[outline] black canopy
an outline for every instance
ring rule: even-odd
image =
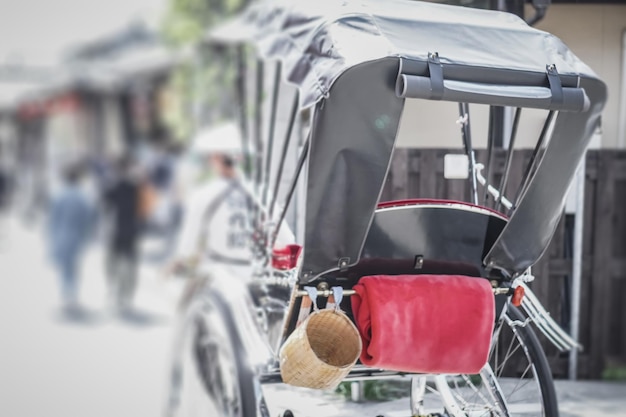
[[[288,0],[256,3],[236,19],[211,32],[212,41],[253,44],[262,58],[281,60],[286,79],[300,89],[300,107],[316,106],[310,144],[307,184],[304,254],[301,281],[308,281],[323,272],[357,263],[387,173],[405,99],[412,98],[443,100],[504,106],[543,108],[559,111],[552,135],[540,164],[504,231],[486,258],[485,263],[514,275],[535,263],[548,245],[561,214],[567,189],[606,101],[606,88],[602,81],[556,37],[528,26],[518,17],[505,13],[404,0],[318,0],[314,1]]]

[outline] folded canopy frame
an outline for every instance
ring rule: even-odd
[[[210,33],[212,41],[238,44],[251,43],[263,59],[282,61],[284,79],[298,87],[300,109],[315,105],[308,152],[304,246],[300,282],[309,282],[328,272],[344,269],[358,262],[389,167],[405,99],[413,98],[550,110],[555,119],[552,134],[541,159],[532,169],[506,226],[484,261],[485,265],[509,276],[520,274],[539,259],[547,247],[561,215],[568,186],[597,124],[606,99],[606,88],[603,82],[556,37],[528,26],[519,18],[505,13],[402,0],[318,1],[261,1],[238,18]]]

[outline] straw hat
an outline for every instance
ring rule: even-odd
[[[226,122],[206,128],[200,130],[192,140],[191,145],[192,152],[201,154],[222,153],[233,155],[238,155],[243,153],[242,144],[242,137],[241,132],[238,126],[235,122]]]

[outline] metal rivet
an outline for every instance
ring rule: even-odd
[[[414,262],[414,269],[420,269],[422,268],[424,263],[424,259],[422,255],[416,255]]]

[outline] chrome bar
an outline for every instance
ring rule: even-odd
[[[254,173],[254,182],[255,192],[260,192],[259,188],[261,185],[261,178],[263,170],[263,161],[262,157],[263,145],[262,132],[263,110],[264,72],[264,64],[261,59],[257,59],[256,68],[256,86],[255,97],[254,120],[255,120],[254,131],[255,144],[254,149],[255,154]]]
[[[276,241],[282,222],[286,215],[291,200],[295,191],[297,184],[299,178],[305,163],[308,155],[311,133],[309,131],[309,135],[303,145],[303,148],[300,154],[295,173],[289,190],[286,199],[284,207],[278,220],[275,224],[276,224],[274,235],[271,240],[271,247],[273,247]]]
[[[434,379],[437,389],[441,397],[446,410],[448,415],[452,417],[467,417],[467,414],[458,406],[457,401],[452,392],[448,384],[448,380],[446,375],[435,375],[433,379]]]
[[[562,351],[574,349],[582,349],[582,346],[559,326],[545,309],[529,287],[523,283],[518,283],[524,288],[525,294],[522,300],[522,307],[532,321],[538,328],[558,349]]]
[[[356,365],[344,379],[346,381],[382,380],[404,378],[414,375],[418,375],[426,377],[430,377],[430,374],[421,374],[407,373],[396,371],[383,370],[366,367],[362,365]],[[283,383],[279,368],[273,368],[260,373],[259,379],[262,384],[266,384]]]
[[[528,165],[522,177],[522,183],[518,189],[514,200],[513,209],[517,207],[526,189],[530,182],[530,178],[536,165],[537,159],[543,144],[544,143],[553,120],[556,113],[555,111],[550,111],[545,122]]]
[[[427,378],[423,375],[411,376],[410,404],[411,406],[411,416],[420,416],[425,415],[424,402],[424,398],[426,390]]]
[[[263,163],[262,152],[263,148],[262,129],[262,121],[264,81],[264,62],[259,58],[256,62],[255,97],[254,106],[254,119],[253,134],[254,140],[252,149],[254,154],[250,158],[252,162],[251,167],[252,188],[255,196],[261,196],[261,178],[263,170]],[[251,218],[252,230],[257,231],[261,231],[264,219],[262,214],[259,210],[262,204],[255,206]]]
[[[511,288],[495,288],[491,291],[493,291],[494,295],[503,295],[510,294]],[[327,289],[319,290],[318,288],[318,297],[328,297],[333,294],[331,289]],[[343,296],[350,296],[356,294],[356,291],[351,289],[343,289]],[[296,291],[296,297],[308,296],[307,291],[301,290]]]
[[[462,133],[462,137],[466,153],[469,163],[469,167],[472,201],[474,204],[479,205],[475,169],[475,163],[476,165],[475,154],[471,139],[469,104],[467,103],[459,103],[459,109],[460,117],[459,122],[461,126]]]
[[[327,289],[323,290],[318,290],[318,294],[316,294],[320,297],[328,297],[332,295],[333,295],[333,293],[331,289]],[[343,295],[346,296],[350,296],[356,294],[355,290],[348,289],[344,289],[343,291]],[[296,293],[296,297],[299,297],[308,296],[308,292],[303,290],[298,290]]]
[[[263,192],[262,199],[264,206],[267,202],[268,194],[270,186],[271,167],[270,166],[272,159],[275,131],[278,102],[280,87],[280,83],[282,71],[282,65],[279,60],[275,65],[275,71],[273,84],[272,97],[267,144],[265,151],[265,156],[263,180]]]
[[[288,124],[287,132],[286,132],[278,167],[272,194],[272,198],[269,207],[270,218],[272,218],[276,202],[285,164],[294,126],[299,109],[299,92],[295,92],[294,99],[291,109],[290,118]]]
[[[482,174],[482,169],[484,168],[484,164],[479,163],[475,165],[476,176],[480,184],[486,187],[487,192],[491,194],[495,199],[500,199],[500,201],[503,206],[508,209],[511,209],[512,204],[507,198],[503,196],[500,198],[500,192],[495,188],[492,185],[488,184],[486,178]]]
[[[535,305],[526,300],[522,302],[522,307],[525,311],[529,317],[527,320],[532,321],[537,327],[551,343],[561,351],[567,350],[567,349],[560,337],[554,331],[546,322],[544,318],[548,316],[542,316],[540,312],[538,312]]]
[[[499,210],[502,203],[501,201],[505,192],[508,180],[511,165],[515,142],[516,137],[521,113],[521,108],[516,108],[515,114],[512,128],[508,147],[505,165],[504,173],[501,180],[499,188],[500,192],[500,196],[496,200],[496,204],[495,206],[496,210]]]
[[[498,415],[509,417],[510,415],[508,406],[501,387],[494,372],[488,362],[480,372],[481,377],[482,375],[483,381],[487,382],[491,389],[488,390],[489,395],[491,396],[494,403],[501,411]]]
[[[573,267],[572,275],[571,312],[570,330],[573,341],[579,338],[581,290],[583,253],[585,196],[585,181],[586,159],[586,152],[579,165],[578,171],[576,175],[576,208],[574,230],[574,244],[572,261]],[[577,378],[578,360],[578,349],[572,349],[570,353],[568,375],[570,380],[574,380]]]
[[[484,165],[486,171],[485,173],[486,183],[490,182],[493,160],[493,151],[496,133],[496,118],[497,108],[494,106],[490,106],[489,117],[488,139],[487,150],[487,159]],[[490,193],[489,186],[485,190],[483,206],[487,206],[488,201],[488,197]]]
[[[239,122],[241,130],[242,140],[243,161],[245,177],[249,180],[251,179],[251,146],[249,141],[247,103],[246,79],[247,69],[244,46],[237,46],[237,70],[236,89],[239,108]]]

